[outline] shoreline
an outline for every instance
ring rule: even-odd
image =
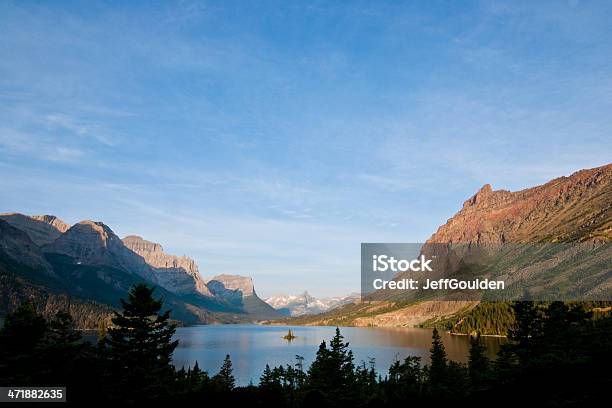
[[[504,338],[508,338],[507,335],[486,334],[485,334],[481,334],[480,337],[487,337]],[[471,334],[461,333],[454,333],[449,331],[445,332],[451,335],[462,336],[471,336]]]

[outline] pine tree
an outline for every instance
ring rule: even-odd
[[[3,326],[0,330],[0,384],[17,383],[23,385],[34,385],[41,371],[46,369],[39,350],[48,328],[47,322],[42,315],[38,313],[33,303],[29,302],[24,302],[13,312],[7,315]]]
[[[47,340],[54,346],[62,348],[74,348],[80,346],[82,341],[82,336],[76,329],[71,315],[65,311],[58,311],[55,316],[54,319],[49,322],[49,331],[47,335]]]
[[[515,313],[515,321],[514,326],[508,331],[508,338],[516,343],[513,347],[520,361],[521,365],[526,366],[532,363],[532,359],[538,342],[541,335],[542,325],[541,315],[533,301],[518,301],[513,304],[513,308]]]
[[[300,388],[305,384],[306,378],[306,374],[304,371],[304,357],[299,355],[295,355],[296,361],[296,365],[295,363],[296,371],[296,387]]]
[[[308,369],[308,384],[310,388],[320,390],[326,387],[328,374],[331,372],[329,352],[326,341],[322,341],[316,353],[315,359]]]
[[[437,329],[435,327],[432,335],[432,346],[430,350],[430,358],[431,362],[429,370],[429,380],[432,385],[436,385],[444,383],[447,366],[447,355],[442,341]]]
[[[75,371],[77,362],[82,359],[89,345],[84,342],[80,333],[76,330],[74,322],[70,314],[64,311],[59,311],[48,323],[48,328],[40,347],[41,360],[46,366],[46,371],[40,373],[52,379],[49,384],[65,384]]]
[[[160,312],[164,301],[153,298],[154,288],[141,283],[133,287],[128,294],[128,301],[121,299],[123,309],[122,313],[115,312],[112,322],[114,327],[109,328],[105,343],[113,372],[110,379],[114,389],[119,391],[120,397],[137,400],[154,398],[166,394],[174,375],[174,369],[171,362],[173,352],[179,341],[171,341],[175,331],[175,326],[169,323],[170,311]]]
[[[338,379],[339,383],[342,387],[348,387],[354,379],[354,357],[352,352],[349,348],[349,342],[344,343],[343,338],[338,327],[336,327],[335,335],[330,342],[330,356],[332,360],[332,365],[340,375]]]
[[[486,350],[485,346],[482,341],[480,335],[475,336],[477,337],[470,337],[470,345],[468,365],[468,372],[472,386],[479,386],[483,384],[488,375],[489,367],[489,361],[485,354]]]
[[[226,355],[220,370],[218,374],[217,374],[212,378],[218,388],[223,391],[230,391],[234,389],[235,385],[235,379],[233,373],[232,363],[229,355]]]
[[[353,361],[354,359],[352,351],[348,349],[349,344],[344,342],[340,330],[336,327],[336,333],[330,342],[329,349],[325,341],[322,342],[317,352],[315,360],[311,365],[308,372],[308,388],[312,390],[318,390],[328,397],[332,402],[336,403],[341,399],[352,399],[357,391],[355,388],[355,369]]]
[[[264,371],[261,377],[260,376],[259,386],[264,389],[268,389],[272,387],[274,382],[273,380],[272,371],[267,363]]]
[[[1,350],[9,354],[22,353],[31,353],[42,339],[47,330],[47,323],[43,316],[37,312],[33,303],[29,302],[24,302],[13,312],[7,315],[3,326],[0,332],[0,340]]]

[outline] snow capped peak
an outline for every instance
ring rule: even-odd
[[[309,294],[306,290],[301,295],[274,295],[264,300],[273,307],[287,315],[294,316],[322,313],[340,306],[357,301],[359,298],[359,294],[353,294],[346,296],[322,298],[318,299]]]

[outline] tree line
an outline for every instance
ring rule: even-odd
[[[78,406],[86,403],[128,405],[152,401],[192,404],[206,403],[212,406],[231,403],[243,403],[251,406],[326,407],[396,406],[406,404],[449,402],[460,405],[489,404],[517,406],[527,397],[531,403],[560,406],[586,406],[607,397],[607,385],[611,384],[612,319],[608,316],[595,319],[581,304],[517,302],[512,305],[513,324],[508,333],[510,341],[504,345],[495,360],[488,359],[480,335],[472,336],[467,364],[449,361],[438,330],[433,330],[429,361],[426,365],[419,357],[411,356],[393,363],[385,376],[377,373],[374,360],[357,364],[338,327],[332,340],[321,342],[311,366],[305,367],[303,357],[297,355],[294,363],[276,367],[265,366],[257,385],[236,386],[230,356],[226,357],[220,370],[214,376],[202,370],[196,362],[193,367],[177,369],[172,365],[172,355],[179,342],[172,338],[176,328],[170,321],[170,311],[162,311],[163,301],[154,297],[152,286],[137,285],[130,291],[127,299],[121,301],[123,311],[114,313],[112,324],[96,344],[84,341],[67,312],[60,311],[52,319],[46,320],[31,303],[24,303],[6,318],[0,333],[0,386],[67,386],[68,402]]]

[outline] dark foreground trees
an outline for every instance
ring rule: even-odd
[[[112,386],[113,392],[125,398],[126,394],[132,400],[153,399],[169,395],[172,390],[172,385],[175,375],[174,369],[171,363],[172,355],[179,341],[172,341],[176,326],[169,324],[170,311],[161,312],[162,300],[153,298],[153,288],[141,284],[136,286],[129,292],[127,301],[121,299],[123,313],[116,312],[112,320],[113,326],[109,329],[106,337],[102,339],[102,349],[108,363],[109,373],[108,383]]]
[[[428,365],[424,365],[419,357],[409,357],[392,365],[384,378],[375,372],[374,361],[355,363],[353,354],[338,329],[330,341],[321,344],[310,367],[306,371],[303,357],[297,355],[295,363],[277,367],[265,367],[258,386],[236,387],[230,356],[226,357],[218,373],[211,377],[196,364],[192,367],[175,370],[171,363],[172,354],[177,344],[172,338],[175,327],[169,323],[169,312],[162,310],[162,302],[154,297],[152,288],[142,285],[133,288],[123,306],[123,312],[116,314],[105,338],[96,345],[83,341],[67,312],[60,312],[50,321],[46,321],[31,304],[24,304],[8,317],[0,333],[0,385],[38,386],[43,385],[67,386],[69,402],[80,407],[85,404],[130,405],[152,400],[172,404],[218,406],[230,404],[243,404],[251,406],[322,407],[401,406],[444,402],[456,405],[523,405],[525,400],[545,406],[591,406],[606,397],[612,380],[609,370],[612,354],[612,319],[604,317],[594,319],[578,305],[569,306],[563,303],[539,304],[523,302],[514,305],[516,323],[510,332],[511,342],[503,347],[496,360],[490,362],[479,337],[473,337],[467,365],[449,361],[440,334],[434,329]]]

